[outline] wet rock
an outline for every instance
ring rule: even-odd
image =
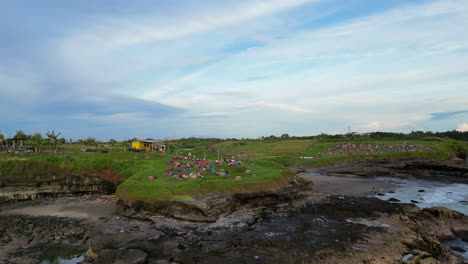
[[[431,257],[427,258],[425,258],[417,262],[417,264],[441,264],[441,262],[440,262],[435,259]]]
[[[419,201],[413,200],[409,200],[413,203],[419,203]]]
[[[155,260],[148,262],[148,264],[171,264],[171,262],[167,260]]]
[[[228,241],[218,241],[214,242],[202,242],[198,245],[200,245],[202,249],[202,252],[210,254],[221,254],[227,252],[230,248],[227,242]]]
[[[425,190],[421,189],[419,190],[417,191],[419,192],[425,192]]]
[[[95,263],[98,264],[142,264],[146,263],[147,258],[148,254],[138,249],[116,250],[109,249],[105,249],[100,251],[96,259]]]
[[[391,198],[386,201],[393,202],[402,202],[398,199],[394,198]]]
[[[460,236],[462,240],[462,241],[467,242],[468,242],[468,232],[463,232]]]
[[[468,230],[468,217],[458,212],[447,209],[445,208],[435,207],[433,208],[426,208],[419,212],[412,218],[414,222],[418,227],[418,232],[424,236],[425,242],[419,243],[417,248],[431,248],[430,251],[434,253],[436,257],[439,256],[445,256],[447,259],[450,253],[446,252],[448,248],[445,249],[439,245],[438,240],[450,240],[455,239],[457,235],[465,234]]]
[[[458,246],[452,246],[454,247],[449,247],[454,251],[463,253],[467,251],[463,248]]]

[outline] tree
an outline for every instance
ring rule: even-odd
[[[47,131],[46,134],[48,138],[50,143],[52,144],[54,152],[56,153],[58,149],[59,144],[61,143],[59,139],[61,132],[60,132],[56,134],[54,130],[52,130],[52,132]]]
[[[113,144],[117,143],[117,140],[113,139],[111,139],[110,138],[109,143]]]
[[[0,134],[0,142],[3,142],[5,139],[5,137],[3,133],[1,131]]]
[[[31,141],[34,147],[34,152],[36,153],[40,152],[40,148],[42,147],[43,141],[44,140],[41,134],[40,133],[36,133],[31,136]]]
[[[281,139],[286,139],[290,138],[289,134],[286,133],[281,135]]]
[[[83,144],[88,145],[96,145],[97,143],[96,139],[92,137],[89,137],[83,140]]]
[[[25,134],[23,130],[19,130],[15,133],[17,134],[13,137],[13,139],[18,140],[28,140],[30,137],[29,136]]]

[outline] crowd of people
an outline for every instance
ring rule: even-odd
[[[176,156],[166,163],[171,167],[166,169],[165,176],[168,176],[181,179],[186,178],[194,179],[204,177],[204,174],[211,173],[217,176],[228,178],[231,176],[229,171],[224,169],[226,166],[229,167],[241,166],[243,164],[238,160],[233,159],[217,160],[210,160],[197,158]],[[148,177],[151,179],[157,179],[156,175]]]
[[[436,150],[424,146],[411,144],[357,144],[345,143],[341,143],[333,147],[327,149],[326,155],[334,155],[345,154],[349,155],[376,154],[390,152],[413,152],[432,151]]]

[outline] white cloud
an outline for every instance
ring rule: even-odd
[[[468,132],[468,123],[461,123],[463,124],[459,124],[457,129],[456,130],[460,132]]]
[[[281,110],[285,111],[298,112],[306,113],[310,113],[312,112],[311,110],[296,106],[292,105],[284,104],[266,103],[266,102],[261,101],[253,104],[252,105],[264,106],[265,107]]]
[[[258,0],[254,1],[240,1],[233,5],[224,5],[222,9],[217,10],[209,9],[203,13],[194,14],[190,17],[186,17],[176,20],[156,18],[149,16],[143,18],[139,17],[121,19],[105,17],[97,21],[87,30],[78,33],[64,39],[63,43],[66,49],[67,55],[76,56],[91,55],[95,56],[128,46],[183,37],[191,34],[204,32],[228,26],[240,24],[256,18],[270,15],[290,9],[308,3],[324,1],[322,0],[273,0],[269,1]]]
[[[194,115],[194,116],[201,117],[212,117],[225,116],[229,114],[230,113],[224,112],[211,112],[207,113],[203,113]]]

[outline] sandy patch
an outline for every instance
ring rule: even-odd
[[[89,197],[83,198],[66,197],[62,198],[58,198],[51,201],[46,201],[36,204],[28,205],[16,208],[7,209],[0,212],[0,215],[12,215],[14,214],[36,216],[47,216],[68,217],[72,218],[95,219],[112,215],[115,211],[115,199],[103,198],[90,199]]]
[[[299,173],[297,177],[313,182],[318,191],[329,194],[334,195],[342,195],[365,196],[372,194],[374,189],[379,192],[387,192],[394,189],[394,184],[387,181],[364,178],[361,178],[354,176],[341,177],[337,176],[327,176],[315,173]]]

